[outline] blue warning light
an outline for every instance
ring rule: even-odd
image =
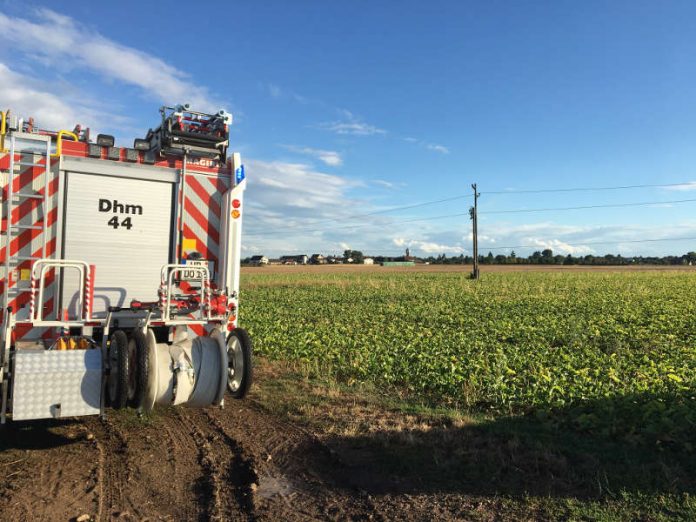
[[[245,171],[244,166],[243,164],[236,168],[235,173],[235,184],[237,185],[241,183],[245,178]]]

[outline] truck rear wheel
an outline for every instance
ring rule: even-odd
[[[237,328],[230,333],[227,342],[228,364],[228,381],[227,386],[229,391],[233,398],[238,399],[242,399],[247,393],[251,385],[253,377],[252,358],[252,344],[250,336],[244,329]]]
[[[128,347],[128,339],[126,333],[120,330],[116,330],[112,335],[110,340],[109,353],[110,372],[108,379],[108,395],[111,407],[118,409],[125,407],[128,401],[129,368]]]
[[[149,361],[149,356],[146,337],[141,330],[137,329],[132,332],[129,344],[129,350],[130,372],[128,396],[128,405],[134,408],[140,408],[143,404],[146,389],[148,380]]]

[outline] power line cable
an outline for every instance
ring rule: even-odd
[[[484,211],[478,213],[480,214],[493,214],[516,213],[542,212],[553,211],[559,211],[578,210],[604,208],[635,207],[633,206],[646,206],[664,204],[678,204],[692,202],[696,202],[696,198],[688,199],[664,201],[634,202],[630,203],[605,204],[601,205],[592,205],[569,207],[558,207],[531,209],[522,209],[502,210]]]
[[[351,215],[344,217],[327,219],[304,224],[298,226],[294,225],[279,225],[283,228],[295,228],[310,229],[318,225],[344,221],[347,219],[366,217],[404,210],[406,210],[428,206],[467,198],[471,198],[471,194],[466,194],[435,200],[384,209],[356,215]]]
[[[694,182],[681,182],[683,183],[659,184],[645,184],[599,187],[556,188],[554,189],[526,189],[518,190],[514,189],[499,191],[481,191],[480,194],[520,194],[543,193],[600,191],[645,188],[669,188],[694,185]],[[329,223],[344,221],[346,219],[352,219],[377,215],[423,207],[454,201],[471,198],[472,194],[464,194],[406,205],[393,207],[350,216],[317,221],[300,225],[303,228]],[[283,228],[299,228],[294,225],[279,225]]]
[[[618,208],[667,204],[678,204],[696,202],[696,198],[690,199],[641,202],[598,205],[593,205],[569,207],[561,207],[530,209],[515,209],[491,211],[482,211],[478,214],[493,214],[526,213],[581,210],[605,208]],[[327,229],[318,229],[306,227],[299,227],[294,230],[298,231],[317,232],[369,227],[384,228],[390,226],[409,223],[442,219],[466,216],[470,216],[470,212],[464,212],[404,220],[390,222],[380,226],[371,223],[367,224],[349,225]],[[245,234],[248,236],[274,236],[280,234],[287,234],[287,231],[275,231],[277,232],[255,233]]]
[[[696,241],[696,237],[679,237],[675,238],[657,238],[634,240],[624,240],[602,241],[587,242],[570,244],[564,242],[564,245],[572,247],[611,244],[636,243],[661,242],[674,241]],[[514,246],[507,246],[485,247],[487,246],[478,247],[482,250],[501,250],[527,248],[534,249],[544,248],[544,245],[516,245]]]
[[[594,187],[557,188],[549,189],[514,189],[498,191],[481,191],[480,194],[494,194],[498,195],[507,194],[519,194],[542,193],[575,192],[602,191],[647,188],[663,188],[686,187],[696,187],[696,182],[684,182],[682,183],[658,184],[641,184],[616,186]]]

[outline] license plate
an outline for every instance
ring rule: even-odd
[[[203,276],[203,271],[196,268],[197,267],[201,267],[208,268],[209,270],[210,277],[212,277],[212,273],[211,268],[212,263],[206,260],[185,260],[186,268],[179,272],[179,277],[181,280],[192,281],[200,281]]]

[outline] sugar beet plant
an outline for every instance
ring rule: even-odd
[[[478,282],[470,281],[465,273],[420,273],[264,274],[260,269],[258,274],[245,274],[244,325],[252,331],[256,352],[269,358],[294,360],[310,372],[322,372],[348,384],[368,382],[380,387],[408,392],[432,403],[499,413],[529,413],[573,424],[577,429],[596,430],[642,442],[675,443],[691,451],[696,427],[696,274],[690,272],[596,273],[525,273],[487,274]]]

